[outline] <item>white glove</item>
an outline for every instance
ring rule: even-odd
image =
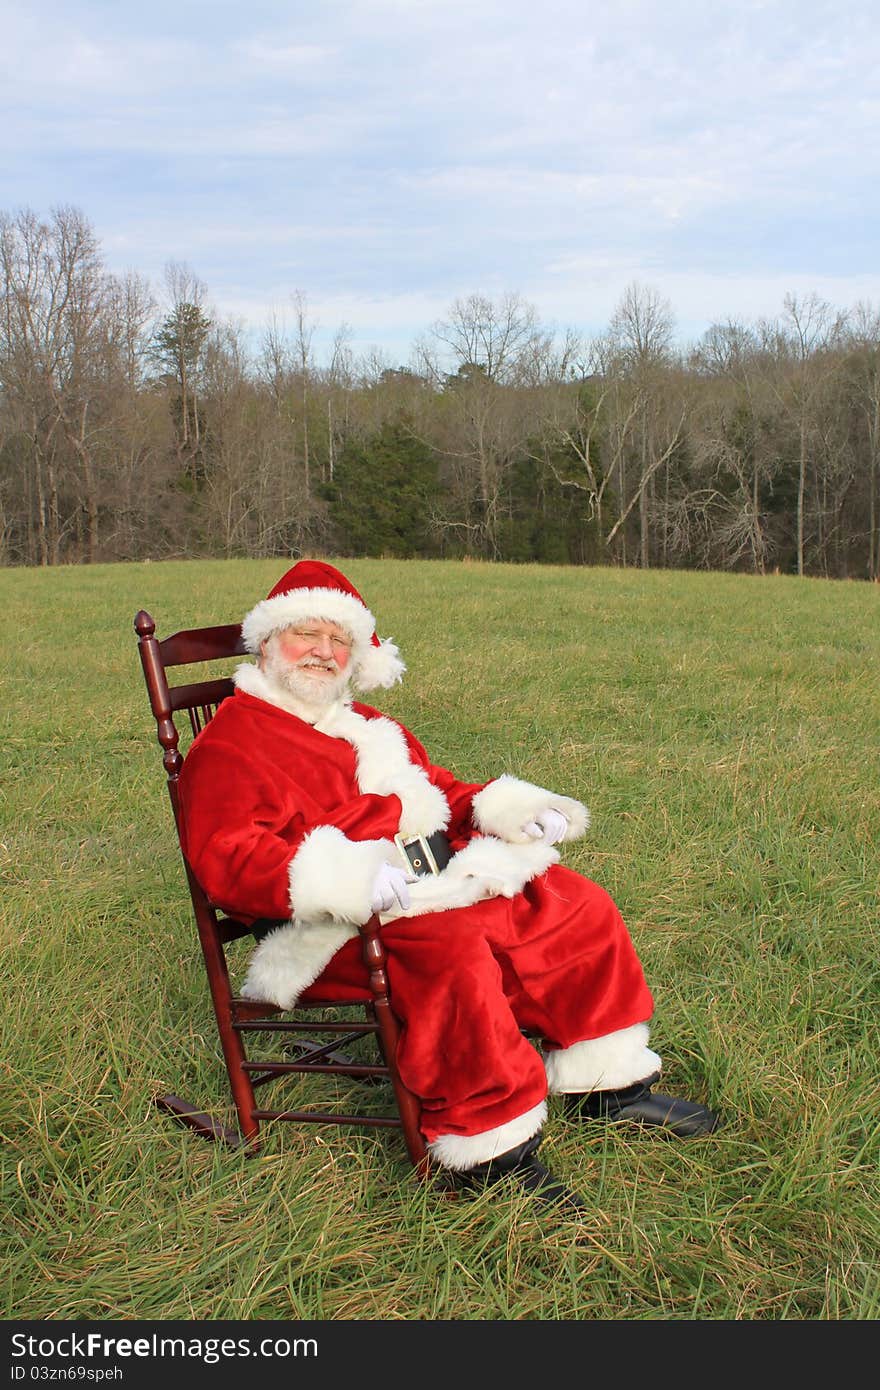
[[[410,896],[406,871],[401,868],[386,862],[380,865],[372,888],[371,911],[377,913],[389,911],[396,901],[404,911],[410,907]]]
[[[560,842],[564,837],[568,827],[568,818],[556,809],[548,808],[537,815],[535,819],[525,824],[523,828],[525,834],[536,840],[541,839],[551,845]]]

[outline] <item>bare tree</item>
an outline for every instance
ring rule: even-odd
[[[101,356],[106,283],[93,230],[79,210],[61,206],[45,223],[29,210],[0,218],[0,278],[3,307],[0,346],[0,367],[3,389],[17,402],[22,426],[30,441],[36,508],[37,545],[41,564],[58,562],[61,541],[60,480],[56,467],[66,465],[57,448],[63,439],[73,466],[65,480],[78,490],[85,516],[86,554],[91,561],[97,558],[99,539],[99,482],[93,450],[93,407],[102,387]]]
[[[327,396],[327,481],[333,482],[338,444],[340,438],[344,444],[349,428],[351,395],[354,382],[354,362],[351,348],[352,328],[346,323],[341,323],[333,338],[330,362],[326,374]]]
[[[281,410],[291,376],[291,351],[285,335],[283,323],[279,322],[277,315],[273,313],[263,332],[257,362],[258,379],[264,382],[268,388],[276,408]]]
[[[813,449],[820,400],[840,362],[833,351],[840,343],[847,317],[813,294],[801,298],[787,293],[781,321],[761,324],[763,343],[772,369],[769,379],[779,404],[796,429],[798,470],[796,524],[797,574],[803,576],[805,572],[806,502],[808,471],[811,463],[816,467]]]
[[[437,515],[437,526],[456,529],[466,539],[467,547],[494,556],[498,553],[499,528],[504,507],[504,483],[515,462],[526,455],[529,434],[534,425],[534,404],[529,394],[535,361],[547,359],[546,334],[533,307],[513,293],[494,301],[478,294],[454,302],[446,319],[435,322],[430,339],[420,345],[421,374],[436,383],[442,403],[438,408],[440,434],[430,441],[446,460],[452,507]]]
[[[539,325],[534,307],[522,300],[518,294],[507,293],[495,301],[478,294],[455,300],[446,319],[435,322],[431,331],[435,343],[444,347],[451,354],[450,375],[470,364],[477,368],[491,381],[499,383],[519,377],[546,341],[545,334]]]
[[[607,341],[608,370],[613,376],[628,380],[637,399],[635,454],[629,456],[637,478],[635,490],[627,501],[627,450],[618,449],[621,514],[608,539],[613,540],[637,502],[639,511],[639,563],[646,568],[651,563],[652,501],[657,473],[665,468],[664,485],[668,494],[671,462],[682,439],[688,410],[687,393],[675,392],[682,397],[681,408],[670,412],[667,408],[670,392],[670,373],[675,364],[672,348],[675,327],[671,307],[654,289],[633,282],[625,291],[612,316]],[[665,552],[667,540],[664,530],[660,548]]]
[[[102,327],[105,341],[105,356],[107,369],[112,371],[114,378],[124,380],[129,389],[136,391],[143,385],[149,354],[149,328],[156,306],[148,281],[136,273],[131,271],[119,277],[106,276],[103,301]]]
[[[623,457],[631,442],[635,424],[645,404],[640,390],[631,391],[615,372],[609,340],[598,337],[587,350],[579,344],[576,365],[564,356],[558,376],[542,393],[541,452],[536,457],[548,467],[560,485],[584,495],[588,516],[603,547],[607,548],[609,531],[616,521],[609,518],[607,496],[617,497],[612,483],[624,473]]]
[[[754,330],[736,321],[711,325],[695,352],[691,364],[700,381],[699,404],[692,420],[691,445],[697,474],[705,480],[701,508],[701,519],[712,522],[703,526],[707,562],[734,568],[748,558],[754,572],[765,573],[772,548],[761,491],[772,483],[776,463],[765,426],[767,388],[762,368],[760,344]]]
[[[654,368],[658,363],[669,362],[672,355],[675,322],[670,303],[654,288],[642,285],[636,281],[627,286],[612,315],[609,330],[609,338],[623,368],[630,372],[638,372]]]
[[[874,581],[880,579],[880,310],[865,301],[856,305],[851,318],[847,345],[850,353],[848,371],[853,397],[865,440],[865,490],[867,494],[867,576]]]
[[[309,318],[307,298],[302,291],[296,290],[293,297],[295,319],[294,344],[299,381],[301,409],[302,453],[306,499],[310,498],[312,490],[309,427],[309,402],[312,368],[312,345],[317,323]]]

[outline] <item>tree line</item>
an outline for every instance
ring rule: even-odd
[[[212,313],[205,286],[185,263],[168,262],[159,303],[144,276],[109,274],[95,232],[81,210],[61,206],[45,218],[27,209],[0,215],[0,563],[31,565],[195,556],[385,555],[735,570],[877,580],[880,575],[880,310],[863,302],[844,312],[815,297],[789,295],[773,320],[717,323],[694,346],[676,346],[673,310],[652,288],[628,285],[604,333],[590,339],[548,327],[518,294],[462,297],[413,344],[409,363],[395,366],[377,352],[356,358],[344,323],[320,362],[306,296],[293,292],[289,324],[273,319],[257,332]]]

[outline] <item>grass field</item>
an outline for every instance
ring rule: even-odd
[[[7,1319],[366,1319],[419,1320],[876,1319],[880,1313],[880,1093],[878,867],[880,832],[880,588],[863,584],[697,574],[361,560],[343,565],[410,665],[404,685],[375,701],[415,729],[438,760],[473,781],[505,770],[586,800],[594,827],[563,859],[607,887],[624,911],[656,997],[653,1043],[664,1056],[666,1089],[710,1102],[725,1120],[715,1137],[689,1145],[611,1127],[577,1127],[552,1108],[543,1155],[591,1204],[583,1222],[536,1210],[526,1198],[501,1189],[455,1203],[412,1179],[396,1135],[276,1125],[255,1159],[211,1146],[181,1131],[151,1106],[154,1092],[169,1088],[228,1114],[226,1086],[131,625],[138,608],[151,610],[162,636],[180,627],[238,619],[281,575],[280,562],[190,562],[0,572],[4,655],[2,1028],[3,1316]]]

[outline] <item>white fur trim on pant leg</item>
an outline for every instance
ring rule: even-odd
[[[563,840],[570,841],[582,836],[590,823],[590,813],[585,805],[571,798],[563,796],[504,773],[473,796],[472,813],[474,824],[479,830],[513,843],[528,843],[530,839],[522,827],[545,810],[556,809],[566,817],[568,824]]]
[[[438,1163],[451,1170],[465,1171],[515,1148],[540,1131],[546,1121],[547,1113],[546,1101],[542,1101],[530,1110],[503,1125],[472,1136],[442,1135],[428,1145],[429,1152]]]
[[[660,1057],[648,1048],[649,1028],[647,1023],[640,1023],[598,1038],[579,1042],[565,1049],[547,1051],[544,1056],[549,1092],[554,1093],[583,1093],[598,1090],[617,1090],[644,1080],[660,1071],[662,1063]]]
[[[250,958],[245,979],[240,990],[241,997],[275,1004],[284,1009],[291,1009],[302,992],[317,979],[335,954],[350,937],[357,935],[357,927],[348,925],[314,925],[289,923],[271,932],[256,946]]]
[[[360,841],[351,840],[337,827],[320,825],[306,836],[290,863],[289,870],[290,905],[293,917],[300,923],[346,922],[361,925],[371,917],[372,888],[380,865],[387,860],[396,864],[398,856],[392,841],[383,839]]]

